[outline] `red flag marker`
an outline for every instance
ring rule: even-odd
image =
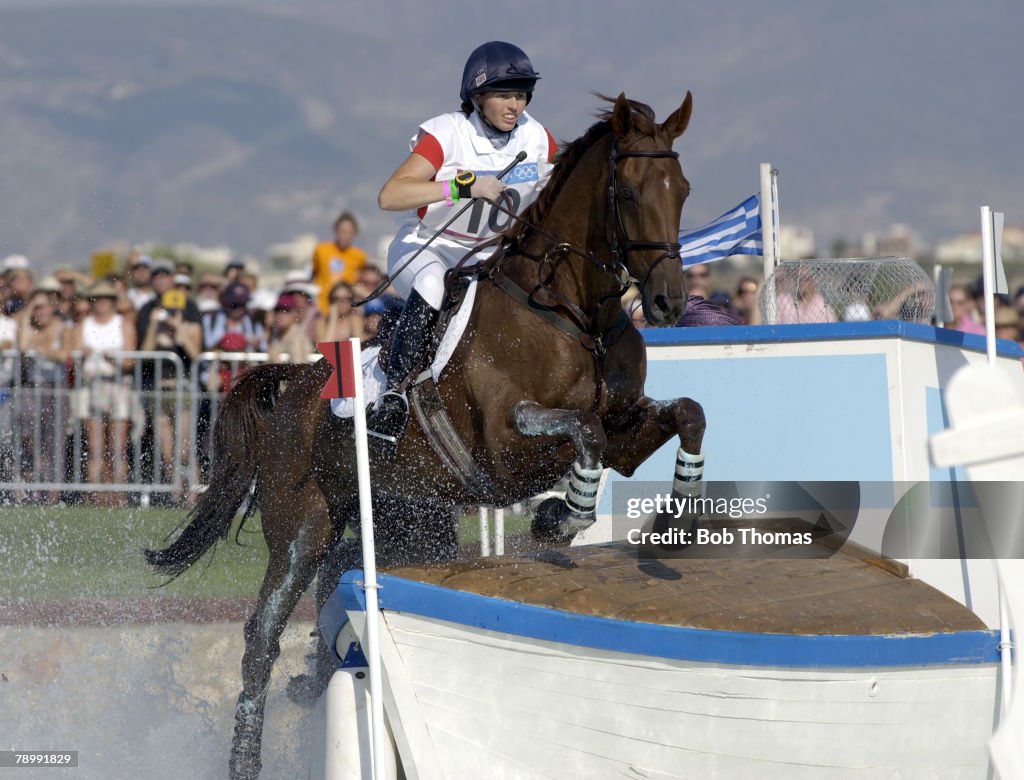
[[[322,342],[316,344],[318,350],[327,360],[333,369],[333,373],[321,391],[320,398],[327,400],[338,398],[354,398],[356,393],[355,388],[355,372],[362,369],[355,365],[352,343],[348,341]]]

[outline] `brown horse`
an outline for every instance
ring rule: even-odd
[[[680,107],[659,125],[648,107],[620,96],[594,126],[561,152],[548,185],[508,236],[479,283],[469,326],[437,385],[452,425],[479,471],[475,490],[437,455],[414,416],[394,456],[370,458],[375,500],[391,500],[429,508],[408,518],[415,531],[396,524],[389,559],[419,544],[436,543],[442,556],[454,553],[453,506],[469,504],[507,505],[542,492],[572,471],[568,501],[547,521],[563,537],[592,520],[595,489],[586,489],[603,467],[628,475],[674,434],[685,452],[699,455],[705,426],[701,406],[689,399],[656,402],[644,396],[645,354],[642,337],[623,314],[620,298],[632,282],[639,286],[645,317],[654,325],[673,325],[685,309],[686,293],[676,238],[688,185],[671,145],[688,125],[692,103],[689,92]],[[247,624],[231,764],[232,778],[257,776],[264,705],[281,632],[296,602],[320,569],[323,600],[346,561],[337,552],[345,525],[357,523],[354,441],[351,421],[334,416],[318,394],[331,373],[325,360],[311,366],[268,366],[245,377],[225,402],[215,438],[217,453],[209,490],[202,496],[186,528],[167,549],[146,554],[158,571],[179,575],[224,536],[252,484],[271,557],[254,612]]]

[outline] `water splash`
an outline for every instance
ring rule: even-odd
[[[198,625],[174,623],[170,624],[49,629],[19,626],[0,626],[0,721],[1,749],[78,750],[80,763],[74,778],[105,780],[124,777],[145,777],[154,780],[226,776],[236,698],[241,688],[239,668],[242,649],[242,626],[237,623]],[[263,753],[264,777],[316,777],[322,774],[323,732],[323,703],[308,712],[288,702],[283,689],[290,676],[304,670],[311,624],[299,622],[284,632],[267,703]],[[47,777],[39,769],[32,777]]]

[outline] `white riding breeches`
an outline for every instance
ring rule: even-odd
[[[392,282],[393,288],[406,300],[414,288],[433,309],[440,310],[444,295],[444,275],[447,270],[454,267],[473,248],[452,241],[440,235],[414,259]],[[405,263],[407,259],[421,248],[430,236],[430,231],[414,225],[403,227],[389,246],[387,260],[388,273],[392,274]],[[476,254],[471,261],[475,263],[489,256],[494,250],[490,249]]]

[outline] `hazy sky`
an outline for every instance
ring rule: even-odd
[[[683,225],[697,225],[730,208],[757,188],[757,163],[772,162],[780,171],[781,220],[814,228],[821,251],[837,235],[857,239],[863,231],[906,221],[931,242],[977,227],[977,207],[988,203],[1007,212],[1007,223],[1024,223],[1024,168],[1018,139],[1024,118],[1021,82],[1024,3],[1018,2],[927,2],[923,0],[836,2],[599,2],[535,0],[489,3],[458,0],[380,2],[183,3],[127,1],[105,5],[189,8],[235,7],[280,20],[281,35],[297,35],[265,55],[282,65],[292,55],[303,60],[275,87],[301,95],[307,123],[322,138],[350,131],[350,120],[362,128],[362,139],[344,139],[362,147],[365,169],[350,177],[338,170],[336,200],[366,216],[368,239],[387,233],[389,221],[375,211],[375,191],[405,154],[404,142],[423,118],[457,107],[458,80],[467,53],[490,37],[514,41],[527,50],[543,77],[530,110],[560,138],[574,138],[586,128],[597,105],[590,91],[625,92],[652,105],[662,119],[692,90],[695,110],[689,131],[675,144],[694,190],[684,210]],[[0,0],[0,29],[5,8],[96,7],[85,0],[16,2]],[[271,63],[252,51],[253,78],[272,79]],[[0,30],[0,87],[19,75],[2,69],[6,48]],[[298,221],[281,239],[310,228]],[[219,78],[215,56],[204,77]],[[33,55],[36,67],[48,55],[37,46]],[[321,36],[304,40],[299,23]],[[188,38],[187,29],[167,34]],[[345,85],[329,93],[324,84]]]

